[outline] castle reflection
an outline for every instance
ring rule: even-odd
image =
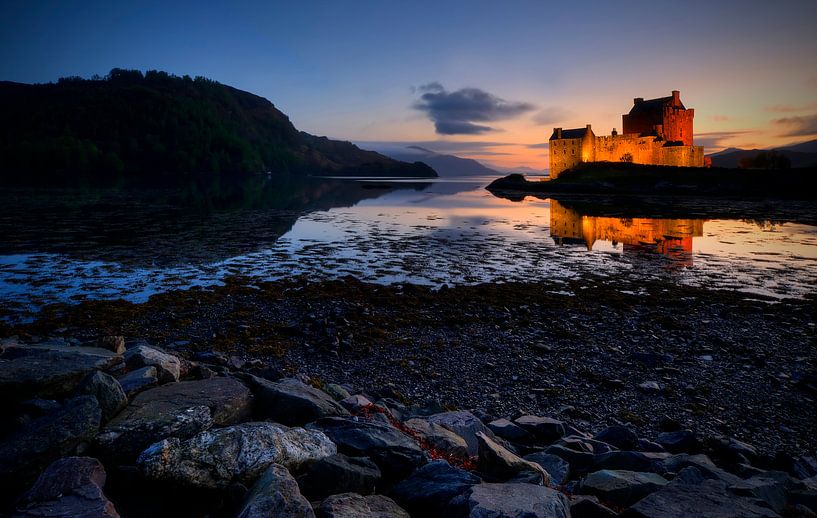
[[[635,250],[661,254],[683,265],[692,265],[692,248],[693,238],[703,236],[703,219],[672,219],[637,217],[630,218],[586,215],[551,198],[550,213],[550,232],[556,244],[583,244],[591,251],[597,241],[610,241],[616,248],[620,242],[623,252]]]

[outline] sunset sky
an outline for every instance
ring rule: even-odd
[[[596,134],[608,134],[630,108],[633,97],[660,97],[677,88],[685,105],[695,109],[696,144],[705,145],[708,153],[727,147],[771,147],[817,138],[817,0],[670,2],[550,2],[336,1],[292,2],[3,2],[0,8],[0,81],[47,82],[62,76],[104,74],[113,67],[165,70],[176,74],[202,75],[268,98],[302,130],[379,148],[417,144],[439,151],[471,157],[502,168],[547,168],[546,142],[554,126],[579,127],[591,122]]]

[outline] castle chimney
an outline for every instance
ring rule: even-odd
[[[562,128],[554,128],[554,133],[556,134],[556,138],[559,139],[563,138],[562,137]]]
[[[638,104],[644,101],[644,98],[634,98],[634,104]]]
[[[680,93],[677,89],[672,91],[672,96],[673,104],[675,105],[680,104]]]
[[[586,130],[590,131],[591,129],[591,124],[587,124],[586,126]]]
[[[617,129],[615,128],[613,128],[611,135],[613,136],[617,136],[618,134]]]

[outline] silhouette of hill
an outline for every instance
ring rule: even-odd
[[[108,76],[88,79],[74,77],[61,79],[56,83],[30,85],[0,81],[0,177],[34,175],[53,177],[81,175],[163,175],[183,173],[214,173],[243,174],[269,171],[276,174],[435,177],[435,172],[425,164],[400,162],[375,152],[363,150],[349,142],[336,141],[299,132],[285,115],[266,99],[202,77],[178,77],[165,72],[113,69]]]
[[[781,149],[791,151],[797,152],[812,153],[817,153],[817,139],[812,140],[796,144],[782,147]]]
[[[419,161],[429,165],[442,177],[451,176],[500,176],[502,173],[490,168],[475,160],[447,154],[441,154],[419,146],[412,145],[399,149],[384,149],[382,152],[394,159],[409,162]]]
[[[756,149],[749,150],[734,148],[730,148],[721,152],[708,155],[712,160],[712,167],[734,168],[738,167],[741,160],[747,158],[754,158],[764,150]],[[792,167],[798,168],[805,167],[817,166],[817,153],[813,152],[804,152],[794,151],[789,148],[779,148],[774,150],[779,154],[789,159]]]

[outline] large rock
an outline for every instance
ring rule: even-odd
[[[725,483],[715,480],[706,480],[699,484],[671,483],[637,502],[623,514],[630,518],[686,518],[692,516],[727,518],[755,518],[774,517],[779,516],[772,510],[758,505],[754,500],[736,495],[727,491]]]
[[[481,474],[494,481],[505,481],[515,478],[523,478],[537,484],[550,484],[550,476],[540,465],[530,461],[524,460],[489,438],[484,434],[480,432],[476,435],[479,443],[477,467]]]
[[[570,511],[572,516],[579,518],[616,518],[618,514],[599,502],[597,497],[585,495],[576,495],[571,500],[571,504]]]
[[[563,422],[550,418],[531,415],[525,415],[513,420],[516,424],[532,433],[538,440],[546,444],[550,444],[565,436],[565,428]]]
[[[158,377],[161,383],[166,383],[178,381],[181,373],[181,360],[176,356],[145,345],[139,345],[127,350],[124,356],[126,364],[130,369],[137,369],[148,366],[152,366],[156,368]]]
[[[257,399],[256,411],[259,417],[266,418],[291,426],[301,426],[324,417],[348,416],[349,412],[327,394],[296,379],[292,378],[285,379],[278,382],[272,382],[253,376],[248,376],[249,383]]]
[[[132,398],[138,393],[155,386],[159,384],[157,368],[153,366],[146,366],[129,372],[118,379],[120,385],[126,394],[128,398]]]
[[[408,513],[403,510],[393,500],[381,495],[364,496],[352,493],[345,493],[331,496],[323,501],[316,511],[316,517],[321,518],[410,518]]]
[[[696,468],[704,478],[722,481],[728,485],[740,483],[741,478],[718,467],[706,455],[700,454],[693,455],[679,454],[667,458],[661,461],[662,467],[666,472],[680,473],[684,468],[691,467]]]
[[[544,469],[551,477],[551,484],[558,485],[564,484],[570,478],[570,466],[568,462],[558,456],[542,452],[536,452],[523,457],[525,460],[536,463]]]
[[[544,450],[544,453],[558,456],[570,464],[571,470],[574,474],[578,474],[586,472],[594,465],[594,455],[590,453],[580,451],[576,451],[561,445],[552,445]]]
[[[495,435],[510,442],[522,444],[528,444],[532,442],[534,438],[531,433],[514,423],[506,419],[498,419],[491,422],[487,425]]]
[[[587,475],[582,481],[580,487],[580,493],[593,495],[606,502],[610,502],[622,507],[630,505],[659,489],[668,483],[666,479],[654,473],[644,473],[621,470],[600,470]]]
[[[261,518],[276,517],[299,518],[311,518],[315,516],[309,502],[300,493],[296,482],[287,469],[282,466],[273,464],[267,468],[249,492],[241,509],[238,514],[238,518]]]
[[[495,438],[493,432],[471,413],[466,411],[452,411],[431,415],[427,419],[430,423],[437,424],[455,433],[464,439],[467,444],[467,451],[470,456],[476,456],[478,452],[478,444],[477,433],[481,432],[490,438]]]
[[[701,445],[695,433],[690,430],[687,429],[670,432],[664,432],[659,434],[655,441],[671,453],[698,453],[701,449]]]
[[[594,436],[593,439],[609,444],[621,450],[631,450],[635,449],[638,443],[638,437],[636,433],[627,427],[620,425],[614,425],[606,428]]]
[[[126,350],[125,344],[125,340],[123,336],[103,336],[98,339],[97,344],[99,347],[104,349],[109,350],[117,354],[123,354]]]
[[[16,354],[6,353],[0,361],[0,399],[5,403],[38,397],[46,399],[63,397],[75,391],[84,378],[95,370],[111,368],[122,361],[121,357],[109,351],[102,349],[71,347],[62,347],[58,349],[44,349],[28,346],[13,348]]]
[[[174,383],[143,392],[136,396],[130,404],[103,428],[96,438],[103,457],[125,462],[133,462],[139,453],[149,445],[168,437],[188,438],[214,425],[223,426],[246,420],[251,414],[253,396],[246,386],[233,378],[224,377],[204,380]]]
[[[68,457],[55,461],[39,477],[32,488],[18,501],[16,511],[13,516],[30,517],[119,518],[115,508],[102,491],[106,480],[106,474],[103,466],[98,460],[87,457]]]
[[[456,457],[465,458],[469,456],[468,447],[468,443],[459,435],[439,424],[433,423],[421,418],[414,418],[405,421],[404,425],[416,433],[432,448]]]
[[[395,486],[391,493],[391,497],[395,499],[401,506],[415,516],[442,516],[447,506],[452,499],[463,493],[472,486],[481,482],[480,478],[473,474],[458,468],[453,467],[443,460],[436,460],[419,468],[408,477]]]
[[[341,454],[336,454],[319,460],[311,465],[303,474],[298,477],[298,483],[302,493],[311,499],[321,499],[333,494],[351,492],[365,495],[373,493],[376,485],[381,477],[380,469],[368,457],[351,457]]]
[[[79,396],[68,401],[58,409],[51,413],[32,421],[0,443],[0,487],[8,497],[20,492],[33,482],[43,469],[58,458],[75,454],[80,449],[91,442],[99,428],[101,420],[101,411],[96,398],[89,396]]]
[[[612,452],[594,455],[593,470],[622,470],[644,472],[651,472],[662,474],[666,471],[663,462],[672,456],[668,453],[659,453],[624,451],[610,451]]]
[[[569,502],[566,496],[559,492],[547,487],[522,483],[484,483],[473,486],[463,495],[451,501],[451,513],[447,516],[460,516],[472,518],[570,518]]]
[[[377,464],[385,478],[391,480],[397,480],[405,477],[417,467],[427,462],[427,456],[416,443],[394,427],[388,425],[357,420],[353,418],[330,417],[321,419],[308,426],[322,431],[337,445],[339,452],[352,456],[368,456]]]
[[[128,400],[122,388],[116,379],[106,373],[99,371],[95,371],[83,380],[79,388],[79,393],[95,396],[101,408],[103,422],[107,422],[127,406]]]
[[[163,440],[152,445],[139,456],[137,463],[144,476],[150,480],[171,481],[184,486],[206,488],[224,488],[235,482],[245,483],[253,481],[272,464],[278,464],[288,468],[295,468],[337,453],[336,447],[321,431],[298,428],[287,428],[276,423],[259,422],[242,424],[202,432],[190,439],[183,441],[175,437]]]

